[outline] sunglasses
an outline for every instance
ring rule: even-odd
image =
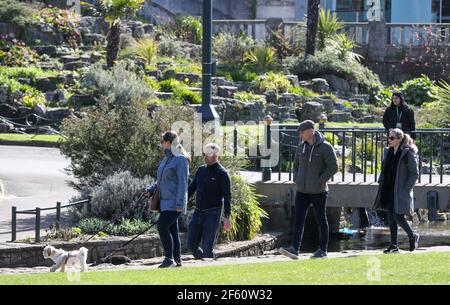
[[[398,139],[398,138],[391,136],[389,136],[388,139],[392,141],[396,139]]]

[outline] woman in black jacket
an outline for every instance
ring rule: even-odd
[[[407,105],[401,92],[395,91],[397,92],[393,92],[391,105],[385,110],[383,117],[383,124],[387,132],[392,129],[397,128],[410,135],[414,139],[416,138],[415,133],[415,124],[414,111]]]

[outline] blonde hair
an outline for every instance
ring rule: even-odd
[[[409,147],[415,152],[419,151],[418,150],[417,147],[414,143],[414,141],[409,134],[405,134],[401,129],[397,128],[393,129],[391,129],[389,130],[389,134],[393,133],[399,139],[401,139],[401,143],[400,146],[403,147]]]
[[[179,142],[179,138],[178,134],[174,131],[167,131],[161,135],[164,141],[171,143],[171,149],[173,154],[176,155],[183,155],[189,161],[187,162],[191,162],[191,157],[190,155]]]

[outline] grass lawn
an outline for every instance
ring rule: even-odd
[[[80,282],[69,282],[65,274],[57,273],[51,273],[20,275],[0,275],[0,284],[194,284],[333,284],[450,284],[450,253],[432,253],[365,256],[319,260],[304,260],[284,262],[245,264],[237,266],[233,265],[165,269],[137,270],[98,272],[81,273]],[[368,280],[368,274],[376,274],[368,270],[380,265],[381,276],[379,281],[372,281]]]
[[[18,134],[12,133],[14,134],[7,133],[9,134],[0,134],[0,140],[6,141],[10,141],[31,142],[58,142],[61,138],[61,136],[57,135],[36,135]]]

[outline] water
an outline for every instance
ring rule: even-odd
[[[331,234],[329,244],[329,252],[337,252],[351,250],[377,250],[386,248],[390,242],[390,235],[388,227],[379,227],[371,226],[365,235],[356,234],[348,239],[340,239],[337,235]],[[450,246],[450,221],[442,221],[440,222],[435,222],[425,223],[413,226],[414,231],[415,231],[421,235],[419,245],[419,247],[446,246]],[[306,238],[306,235],[300,250],[304,252],[312,252],[316,250],[318,246],[318,237],[312,237]],[[403,230],[399,227],[398,236],[398,241],[400,249],[408,249],[409,245],[407,236]]]

